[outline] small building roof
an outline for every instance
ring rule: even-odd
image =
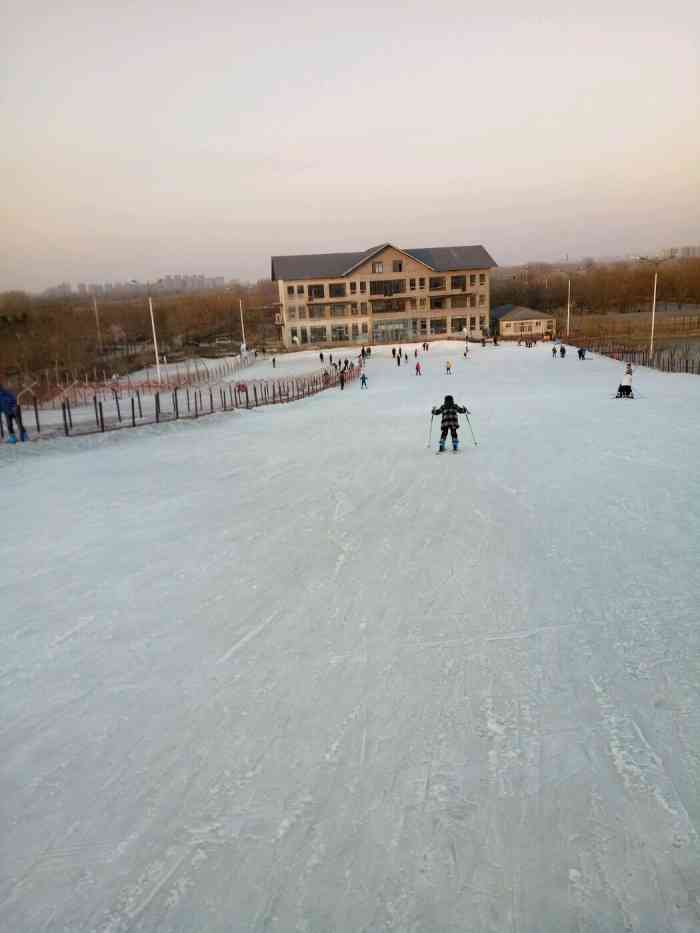
[[[392,245],[386,243],[360,252],[285,256],[273,256],[271,262],[271,277],[273,281],[319,278],[338,278],[348,275],[359,265]],[[479,245],[406,249],[398,248],[402,252],[414,258],[436,272],[446,272],[465,269],[482,269],[496,267],[496,263],[483,246]]]
[[[515,306],[498,317],[497,320],[502,321],[511,321],[546,320],[554,319],[556,315],[549,313],[545,313],[529,308],[522,306]]]

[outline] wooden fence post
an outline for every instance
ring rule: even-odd
[[[99,403],[99,423],[101,432],[105,431],[104,419],[103,408],[103,404],[101,400]]]
[[[132,423],[132,427],[136,427],[135,405],[135,400],[133,396],[131,398],[131,411]]]
[[[36,427],[37,433],[40,433],[40,423],[39,419],[37,398],[36,395],[33,395],[33,402],[35,417]]]

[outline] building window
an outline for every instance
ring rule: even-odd
[[[485,285],[486,283],[486,276],[484,273],[480,273],[482,274],[479,274],[479,284],[481,285]]]
[[[486,299],[485,295],[481,294],[479,296],[479,301],[478,299],[479,306],[481,306],[485,305]]]
[[[467,308],[467,295],[456,295],[451,298],[451,308]]]
[[[409,279],[410,290],[415,290],[416,288],[416,279],[414,278]]]
[[[367,302],[361,302],[360,305],[360,309],[362,314],[366,314],[367,312]]]
[[[426,298],[424,297],[420,297],[419,301],[420,307],[425,307],[426,305]]]
[[[298,295],[303,295],[304,293],[304,286],[303,284],[301,285],[297,285],[297,289],[296,290]]]
[[[359,335],[359,329],[358,324],[354,323],[352,325],[352,337],[356,339]]]
[[[410,298],[408,301],[408,305],[410,310],[416,310],[417,305],[416,300],[415,298]]]
[[[511,329],[512,325],[510,322],[505,322],[504,325],[505,329]]]
[[[383,262],[379,261],[380,262],[372,262],[372,273],[374,274],[383,273]]]
[[[466,318],[458,317],[452,317],[452,333],[459,333],[463,332],[466,328]]]
[[[334,298],[345,297],[346,293],[346,288],[344,283],[339,284],[329,284],[329,297]]]
[[[469,306],[472,307],[476,307],[476,297],[474,294],[470,294],[469,297]]]
[[[486,326],[486,317],[482,315],[479,318],[479,324],[482,329]]]
[[[370,294],[375,295],[382,295],[386,297],[405,292],[405,280],[375,280],[370,283]]]
[[[310,329],[310,342],[312,343],[325,342],[327,339],[327,330],[325,326],[311,326]]]
[[[366,322],[362,322],[361,328],[362,330],[362,334],[367,334],[368,332],[368,323]]]
[[[357,284],[355,281],[351,281],[350,284],[350,294],[352,295],[356,294]]]
[[[298,340],[298,328],[293,326],[290,330],[290,338],[291,338],[293,342],[297,340]]]
[[[307,328],[305,327],[300,328],[301,343],[304,344],[308,343],[308,335]]]
[[[289,308],[288,309],[288,317],[291,321],[296,319],[296,307],[291,307]]]
[[[322,285],[308,285],[308,298],[313,300],[318,299],[324,298],[325,294],[325,287]]]
[[[445,289],[446,281],[444,277],[431,277],[429,280],[429,286],[430,290],[440,290]]]
[[[299,319],[305,319],[306,317],[306,308],[303,306],[299,306],[298,311],[298,315]]]
[[[443,334],[447,333],[447,322],[445,318],[440,319],[432,319],[430,322],[430,334],[433,335],[439,334]]]
[[[294,287],[295,286],[291,285],[287,287],[287,295],[289,296],[293,296],[295,292],[294,291]]]
[[[441,297],[430,297],[430,310],[439,309],[443,309],[445,306],[445,299]]]
[[[476,328],[476,317],[472,315],[469,319],[469,329],[471,330],[475,330]]]
[[[424,289],[425,287],[425,278],[421,277],[419,279],[419,287],[420,289]]]
[[[365,293],[366,291],[366,282],[364,281],[360,281],[360,293]]]
[[[395,272],[402,272],[402,265],[403,267],[402,261],[397,260],[393,260],[392,263],[392,271]]]
[[[349,333],[347,325],[336,325],[331,327],[331,336],[333,341],[341,341],[349,339]]]
[[[358,313],[358,305],[356,302],[352,302],[354,303],[351,303],[351,314],[353,315],[357,315]]]
[[[477,282],[476,274],[470,274],[470,286],[475,286]]]
[[[347,313],[347,309],[345,304],[332,304],[331,307],[331,317],[344,317]]]

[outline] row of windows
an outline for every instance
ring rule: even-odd
[[[383,320],[374,322],[372,328],[373,337],[377,339],[409,339],[418,335],[461,334],[466,330],[477,333],[476,317],[456,317],[450,318]],[[349,324],[338,324],[329,326],[291,327],[289,332],[292,342],[311,343],[325,342],[329,339],[336,341],[364,338],[369,334],[369,327],[366,322]],[[488,332],[486,318],[482,317],[479,320],[479,330],[483,334]]]
[[[487,278],[485,272],[466,275],[456,275],[450,277],[450,286],[452,290],[466,290],[468,277],[470,287],[476,287],[478,274],[478,285],[487,285]],[[388,282],[370,282],[370,294],[380,294],[385,289],[389,287],[394,291],[405,291],[406,280],[395,280]],[[346,283],[332,283],[328,285],[329,297],[345,297],[347,293],[346,288]],[[306,287],[309,299],[325,298],[325,285],[311,284]],[[443,276],[429,277],[429,290],[440,290],[446,288],[447,277]],[[409,290],[426,289],[426,277],[409,278]],[[287,285],[287,297],[304,294],[305,285]],[[357,293],[358,283],[351,280],[348,284],[350,296]],[[394,260],[392,272],[402,272],[402,263]],[[359,281],[359,293],[364,294],[367,290],[367,281]],[[373,272],[383,273],[383,263],[373,263]],[[382,267],[375,270],[375,266]]]
[[[413,298],[382,301],[374,301],[373,306],[373,311],[379,313],[394,311],[415,310],[428,307],[428,299],[423,296],[418,299]],[[431,296],[429,300],[429,306],[431,310],[467,308],[477,306],[477,295],[470,294],[462,296],[454,296],[447,298]],[[303,320],[307,318],[307,312],[310,319],[323,319],[329,315],[325,307],[313,307],[307,308],[303,306],[288,306],[287,311],[287,319],[292,320]],[[369,311],[367,302],[352,302],[348,304],[330,304],[330,315],[337,317],[347,316],[349,306],[350,315],[366,315]],[[483,307],[486,303],[486,295],[478,295],[478,306]]]

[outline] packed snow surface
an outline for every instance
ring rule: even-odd
[[[415,376],[413,356],[399,369],[384,348],[367,363],[368,390],[356,383],[293,404],[87,438],[3,447],[0,642],[0,931],[4,931],[403,931],[697,931],[700,927],[700,378],[636,370],[634,401],[612,400],[623,366],[605,358],[552,360],[550,348],[476,347],[465,361],[459,344],[441,344],[420,356],[425,375]],[[457,455],[427,449],[430,410],[448,391],[470,408],[478,448],[464,423]],[[279,357],[275,375],[318,369],[316,353]]]

